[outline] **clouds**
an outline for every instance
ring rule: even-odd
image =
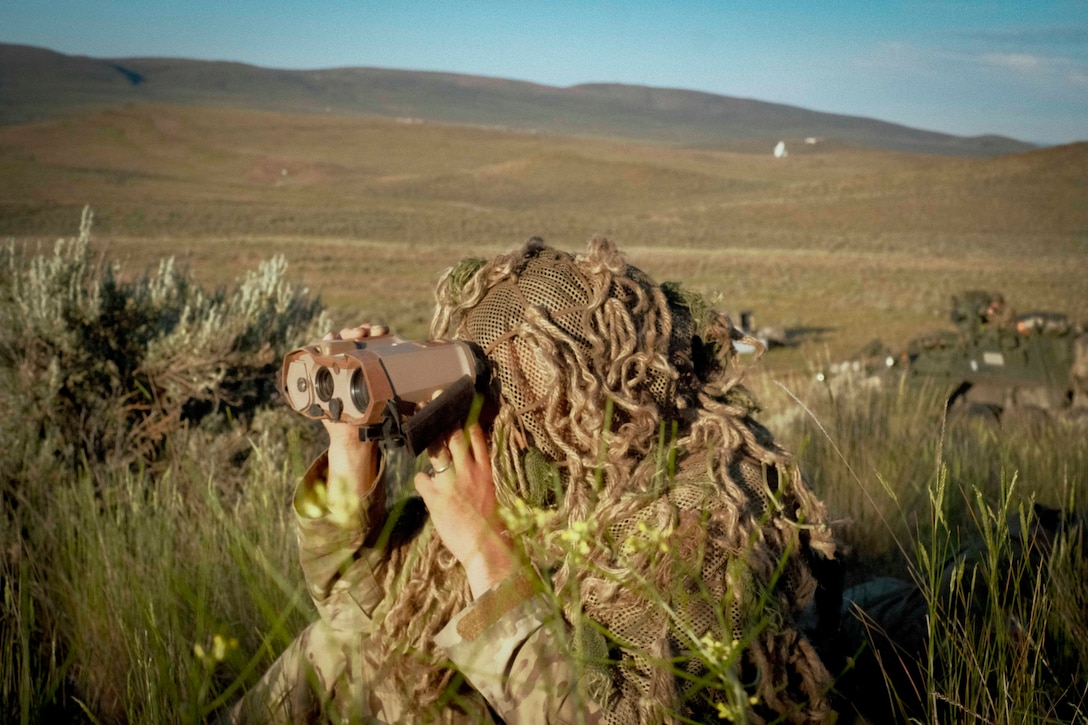
[[[968,56],[970,62],[1027,79],[1064,85],[1070,88],[1083,89],[1088,82],[1088,25],[1072,17],[1073,23],[1069,25],[1020,25],[944,34],[950,46],[962,49]]]
[[[1026,53],[983,53],[973,60],[980,65],[990,67],[1011,73],[1029,80],[1059,84],[1076,89],[1083,89],[1088,82],[1088,64],[1070,58],[1050,57]]]
[[[1025,53],[1008,53],[1004,54],[986,53],[979,57],[978,61],[985,65],[989,65],[1022,73],[1036,74],[1046,69],[1047,62],[1038,56]]]
[[[946,34],[966,41],[995,46],[1006,46],[1026,48],[1043,48],[1066,47],[1088,49],[1088,25],[1080,25],[1067,26],[1019,27],[950,33]]]
[[[994,70],[1029,78],[1066,82],[1072,86],[1083,87],[1085,78],[1088,74],[1088,44],[1082,58],[1075,53],[1063,54],[1040,49],[1010,49],[996,48],[982,41],[992,38],[989,33],[957,37],[961,40],[970,39],[971,43],[946,43],[889,41],[873,45],[859,62],[868,67],[881,68],[890,73],[937,75],[958,71],[962,73],[967,66]],[[1026,36],[1038,42],[1042,36],[1029,33],[1014,33],[1011,31],[998,35],[1004,42],[998,45],[1011,45],[1010,37]]]

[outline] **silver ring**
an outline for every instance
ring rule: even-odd
[[[433,468],[433,475],[437,475],[446,471],[453,467],[453,464],[451,460],[448,464],[441,468]]]

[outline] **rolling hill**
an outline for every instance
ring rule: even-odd
[[[171,255],[185,260],[204,282],[220,286],[272,254],[285,254],[295,274],[351,321],[363,312],[414,335],[425,334],[435,272],[462,257],[505,249],[534,234],[566,248],[579,248],[593,233],[611,236],[660,279],[678,279],[791,330],[818,330],[797,355],[847,354],[874,337],[902,341],[945,322],[949,296],[967,288],[1000,289],[1019,307],[1065,310],[1079,320],[1088,315],[1085,262],[1088,257],[1088,142],[986,159],[914,154],[828,144],[789,157],[516,132],[441,123],[403,123],[370,115],[306,114],[166,103],[132,103],[0,128],[0,237],[35,246],[75,232],[84,203],[95,210],[95,237],[132,271]]]
[[[1029,150],[1033,145],[1000,136],[961,137],[916,129],[872,119],[818,112],[792,106],[683,90],[609,84],[591,84],[560,88],[518,81],[451,74],[368,68],[339,68],[300,71],[271,69],[236,63],[164,58],[130,58],[106,59],[67,55],[36,47],[0,43],[0,124],[12,124],[82,112],[89,108],[144,102],[203,105],[334,115],[360,114],[568,136],[573,135],[637,140],[668,145],[767,152],[777,140],[799,141],[809,137],[850,145],[905,152],[970,156],[997,156]]]
[[[348,319],[381,319],[412,335],[424,334],[435,272],[465,255],[503,249],[534,234],[571,249],[595,233],[611,236],[660,279],[679,279],[722,299],[730,308],[759,310],[760,321],[810,332],[789,366],[818,355],[845,354],[875,337],[902,341],[945,322],[949,296],[966,288],[1001,289],[1014,305],[1088,315],[1088,143],[1039,149],[1007,140],[959,139],[871,121],[682,91],[611,86],[560,89],[502,80],[370,69],[276,71],[237,64],[159,59],[108,60],[73,57],[34,48],[0,46],[0,237],[35,246],[75,232],[85,203],[95,210],[95,238],[131,271],[176,255],[211,285],[229,284],[237,274],[274,254],[285,254],[295,274]],[[785,160],[769,154],[776,138],[822,137],[818,145],[797,144]]]

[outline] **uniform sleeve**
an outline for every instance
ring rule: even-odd
[[[504,580],[461,611],[435,638],[436,643],[506,723],[584,723],[588,725],[604,722],[605,712],[602,702],[589,693],[610,687],[607,671],[580,666],[569,654],[570,628],[545,595],[537,592],[529,577],[519,574]]]
[[[384,475],[384,459],[369,494],[362,497],[339,494],[327,480],[328,464],[327,453],[323,453],[311,466],[296,490],[294,504],[301,565],[309,593],[321,616],[332,628],[361,630],[369,627],[375,609],[383,598],[382,573],[387,557],[383,547],[374,545],[385,522],[384,486],[380,485]]]

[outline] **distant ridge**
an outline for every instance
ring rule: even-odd
[[[1034,149],[1034,145],[1001,136],[963,137],[921,130],[873,119],[810,111],[799,107],[692,91],[613,84],[590,84],[561,88],[511,80],[442,73],[366,68],[340,68],[302,71],[270,69],[240,63],[162,58],[125,58],[107,59],[73,56],[31,46],[0,44],[0,124],[13,124],[83,112],[91,107],[144,102],[211,105],[293,112],[360,114],[566,135],[583,135],[639,140],[669,145],[769,149],[780,139],[796,143],[806,138],[904,152],[968,156],[998,156]]]

